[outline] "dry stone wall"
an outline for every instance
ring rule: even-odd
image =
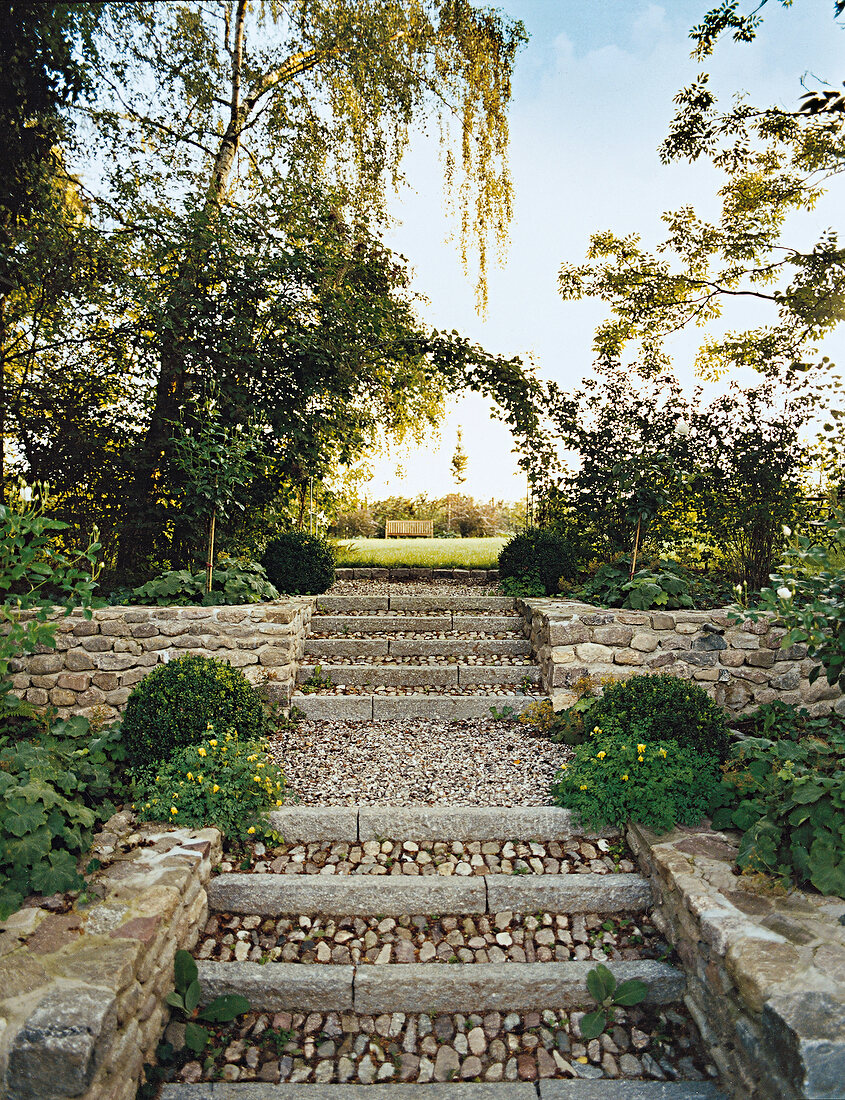
[[[838,688],[829,686],[823,676],[811,685],[809,675],[816,662],[808,658],[806,646],[780,647],[787,630],[772,617],[734,622],[726,610],[661,612],[602,609],[574,601],[551,599],[518,600],[517,605],[525,619],[525,630],[542,670],[544,687],[558,705],[568,705],[575,700],[571,690],[580,678],[590,676],[594,683],[625,678],[635,674],[661,672],[698,681],[718,703],[731,712],[740,713],[776,700],[806,706],[813,713],[845,710],[845,700]]]
[[[754,879],[734,874],[739,834],[680,828],[659,837],[641,826],[631,825],[627,836],[644,872],[650,876],[654,900],[653,920],[676,948],[688,979],[685,1001],[719,1069],[723,1086],[738,1100],[828,1100],[845,1095],[845,900],[796,891],[783,895],[758,886]]]
[[[45,648],[12,663],[12,685],[17,695],[38,706],[54,706],[62,718],[74,714],[112,718],[124,707],[133,686],[157,665],[188,653],[217,658],[241,669],[255,685],[268,684],[268,694],[284,701],[290,696],[315,601],[313,597],[295,597],[269,603],[229,607],[109,607],[95,610],[89,620],[80,611],[57,621],[56,649]]]
[[[78,1097],[82,1100],[134,1100],[144,1063],[151,1062],[169,1012],[164,1000],[174,983],[173,963],[177,948],[192,949],[208,915],[206,885],[221,854],[220,835],[215,829],[165,831],[159,826],[146,826],[134,833],[131,815],[125,812],[115,815],[95,840],[93,852],[105,866],[94,875],[88,889],[99,892],[99,902],[64,913],[47,908],[57,899],[40,899],[42,907],[23,908],[0,925],[0,1094],[10,1100],[57,1100],[61,1097]]]

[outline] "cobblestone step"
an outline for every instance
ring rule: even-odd
[[[407,694],[399,696],[377,695],[331,695],[327,694],[293,695],[290,702],[309,720],[350,721],[374,721],[434,718],[456,721],[465,719],[489,717],[494,708],[499,711],[509,707],[515,714],[520,714],[528,707],[547,700],[545,696],[507,695],[468,691],[461,695]]]
[[[451,631],[466,632],[479,632],[488,634],[509,633],[522,636],[524,619],[516,614],[464,614],[450,611],[427,613],[394,613],[389,611],[381,614],[325,614],[312,617],[311,625],[312,633],[322,634],[383,633],[435,633]]]
[[[712,1082],[606,1080],[545,1080],[538,1082],[505,1082],[491,1083],[457,1082],[417,1084],[380,1083],[376,1087],[379,1100],[726,1100],[725,1094]],[[218,1082],[203,1084],[167,1084],[162,1089],[161,1100],[370,1100],[374,1086],[358,1084],[270,1084],[254,1082]]]
[[[446,687],[475,687],[482,685],[505,687],[519,687],[526,683],[533,685],[541,682],[541,671],[536,665],[401,664],[379,663],[363,664],[322,663],[301,665],[297,674],[297,684],[306,683],[317,675],[335,686],[400,686],[411,687],[423,685]]]
[[[341,637],[323,638],[307,637],[305,644],[305,655],[320,658],[343,657],[449,657],[456,658],[488,655],[529,657],[531,653],[531,641],[522,637],[480,638],[451,634],[443,638],[361,638]]]
[[[357,1012],[372,1015],[384,1013],[474,1013],[529,1010],[547,1004],[566,1009],[590,1004],[586,981],[594,962],[496,963],[448,966],[420,963],[352,966],[291,963],[212,962],[200,959],[197,963],[204,1004],[218,996],[236,994],[246,997],[255,1011]],[[683,972],[666,963],[653,960],[609,962],[608,967],[619,983],[637,977],[649,986],[644,1004],[667,1005],[681,1001],[687,984]]]
[[[645,911],[652,903],[652,889],[647,879],[636,873],[595,875],[589,873],[550,875],[496,875],[458,877],[424,876],[373,876],[241,874],[222,874],[211,880],[208,889],[209,906],[212,910],[272,916],[321,913],[350,916],[380,913],[389,916],[441,913],[463,915],[494,914],[506,911],[528,913],[543,911],[562,913],[608,913]]]
[[[400,807],[308,806],[292,805],[270,812],[270,822],[287,842],[342,841],[354,842],[388,838],[422,842],[443,840],[474,841],[520,839],[543,841],[564,841],[575,836],[585,838],[619,836],[619,830],[611,828],[596,832],[582,827],[570,810],[552,806],[486,807],[480,806],[422,806]]]
[[[423,596],[395,595],[386,596],[326,595],[317,597],[317,611],[336,614],[352,611],[362,612],[391,610],[397,612],[466,611],[507,613],[514,610],[515,602],[512,597],[451,595],[431,593]]]

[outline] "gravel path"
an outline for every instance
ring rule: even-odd
[[[497,596],[503,595],[497,583],[469,585],[450,580],[436,581],[386,581],[362,579],[353,581],[339,580],[324,594],[329,595],[358,595],[365,596],[388,595],[421,595],[481,596],[488,595]]]
[[[437,721],[382,722],[304,721],[293,729],[281,731],[271,742],[271,752],[285,772],[291,794],[304,804],[343,805],[477,805],[500,806],[550,804],[549,786],[557,768],[573,755],[569,747],[540,738],[518,723],[487,718],[459,722]]]

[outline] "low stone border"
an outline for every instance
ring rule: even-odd
[[[388,1012],[431,1012],[440,1013],[532,1009],[548,1004],[572,1009],[584,1004],[587,974],[593,962],[499,963],[433,967],[421,962],[392,966],[307,966],[297,963],[228,963],[201,961],[197,962],[204,1002],[225,994],[239,994],[248,998],[254,1011],[294,1010],[316,1012],[353,1010],[367,1015]],[[668,1004],[683,998],[684,975],[668,964],[652,960],[608,962],[608,967],[620,982],[636,977],[648,983],[647,1004]]]
[[[73,1096],[86,1100],[134,1100],[144,1062],[151,1061],[169,1011],[163,999],[173,986],[173,961],[177,948],[192,949],[207,919],[206,885],[221,852],[219,833],[215,829],[162,831],[161,827],[148,827],[131,834],[131,816],[119,813],[108,825],[113,831],[99,835],[101,857],[113,861],[95,875],[90,888],[104,894],[99,902],[64,914],[44,908],[23,908],[0,925],[0,1094],[12,1100],[45,1100],[49,1097]]]
[[[376,912],[391,916],[437,913],[469,915],[510,911],[529,913],[544,911],[565,913],[588,912],[610,913],[649,908],[652,888],[640,874],[612,873],[600,876],[570,874],[558,875],[493,875],[466,877],[417,876],[411,877],[231,874],[218,875],[208,886],[209,904],[217,911],[263,915],[330,913],[362,917]]]
[[[599,837],[615,838],[620,832],[612,828],[597,832],[579,827],[572,811],[556,807],[538,806],[509,807],[504,813],[501,807],[466,806],[355,807],[339,806],[293,806],[271,811],[269,816],[272,827],[284,837],[286,843],[328,841],[362,842],[389,837],[412,841],[461,840],[507,840],[513,838],[541,841],[567,839],[572,836],[588,839]]]
[[[421,1094],[427,1100],[539,1100],[595,1100],[718,1100],[724,1095],[710,1082],[640,1082],[628,1080],[615,1081],[603,1079],[598,1081],[542,1080],[538,1083],[498,1083],[494,1084],[455,1082],[444,1084],[380,1084],[377,1089],[391,1100],[420,1100]],[[214,1083],[199,1085],[165,1085],[160,1100],[302,1100],[302,1086],[298,1084],[268,1086],[257,1083]],[[308,1100],[368,1100],[373,1086],[352,1084],[308,1084]]]
[[[452,581],[464,584],[484,584],[497,582],[499,578],[499,569],[462,569],[404,568],[400,567],[388,568],[341,567],[336,569],[336,580],[378,580],[391,582],[411,580],[415,581],[438,582]]]
[[[754,880],[734,874],[737,835],[684,828],[659,837],[639,826],[630,826],[627,837],[645,873],[650,874],[655,895],[654,923],[674,944],[687,975],[688,987],[685,1001],[719,1069],[723,1081],[738,1100],[750,1097],[776,1097],[780,1100],[831,1100],[845,1092],[845,900],[794,891],[785,895],[755,890]]]
[[[13,690],[35,706],[56,706],[59,718],[74,714],[112,719],[124,708],[132,688],[158,664],[188,654],[215,657],[243,670],[250,682],[267,685],[269,695],[286,703],[294,683],[297,663],[304,653],[304,641],[315,602],[315,597],[291,597],[269,603],[218,607],[107,607],[94,610],[89,620],[80,611],[56,621],[56,649],[40,647],[37,653],[10,662]]]
[[[811,685],[808,674],[818,663],[808,658],[805,644],[780,648],[787,631],[771,614],[754,621],[734,622],[725,608],[709,611],[676,610],[671,612],[603,609],[567,599],[532,599],[515,601],[525,620],[525,632],[543,674],[543,685],[558,707],[571,705],[576,697],[571,688],[587,675],[599,684],[602,679],[616,680],[643,673],[658,672],[695,680],[724,708],[737,714],[776,700],[806,706],[814,715],[834,710],[845,714],[845,698],[838,687],[829,685],[823,675]]]

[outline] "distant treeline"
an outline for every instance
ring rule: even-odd
[[[378,501],[355,499],[339,502],[329,531],[330,535],[341,538],[362,537],[384,537],[386,520],[413,519],[433,520],[435,537],[479,537],[509,534],[525,524],[525,502],[509,502],[500,500],[478,501],[473,497],[455,493],[439,499],[430,499],[425,493],[414,498],[391,497]]]

